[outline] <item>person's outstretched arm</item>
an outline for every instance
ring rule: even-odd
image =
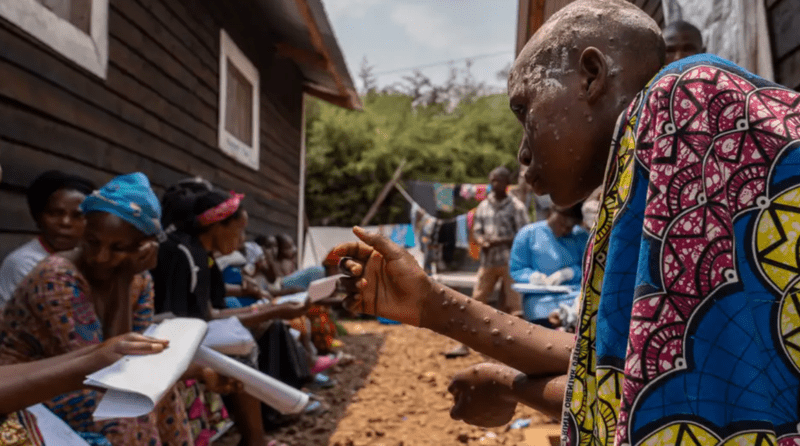
[[[41,360],[18,364],[0,366],[0,414],[10,413],[70,391],[82,388],[86,375],[109,365],[126,355],[133,354],[151,354],[163,351],[168,346],[168,341],[154,339],[135,333],[126,333],[99,344],[87,347],[62,355]]]
[[[309,302],[299,303],[291,302],[273,305],[267,305],[255,304],[242,308],[220,309],[211,308],[211,315],[212,319],[219,319],[228,318],[233,316],[237,317],[244,326],[251,327],[255,327],[269,320],[276,319],[282,319],[286,320],[295,318],[306,314],[310,307]]]
[[[380,234],[370,233],[355,227],[354,232],[363,242],[345,243],[334,248],[334,255],[353,258],[345,262],[344,267],[355,277],[343,280],[351,294],[346,304],[351,311],[372,314],[429,329],[452,338],[529,376],[545,376],[564,375],[568,372],[571,350],[574,344],[574,335],[544,328],[499,311],[446,287],[434,283],[422,270],[410,254]]]

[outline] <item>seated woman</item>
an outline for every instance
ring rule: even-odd
[[[21,246],[6,257],[0,267],[0,306],[10,299],[17,286],[28,273],[42,260],[54,252],[67,251],[76,247],[82,235],[85,224],[84,217],[79,207],[86,195],[90,194],[96,187],[89,180],[59,171],[51,170],[41,174],[29,185],[27,192],[27,200],[30,212],[40,232],[38,237]]]
[[[20,285],[6,306],[0,324],[0,364],[10,364],[48,358],[102,343],[106,339],[132,331],[140,331],[150,324],[153,312],[153,292],[152,281],[147,270],[155,265],[158,245],[154,238],[160,233],[160,206],[145,175],[135,173],[117,177],[85,199],[81,206],[86,218],[86,228],[78,249],[51,256],[39,263]],[[93,422],[91,414],[101,396],[101,391],[83,390],[59,396],[48,402],[47,406],[77,431],[101,434],[114,444],[135,445],[183,445],[192,443],[181,398],[177,388],[171,389],[154,411],[144,417]]]
[[[170,312],[177,316],[201,318],[207,320],[236,316],[247,328],[256,329],[263,323],[275,319],[290,319],[306,313],[307,306],[293,304],[277,305],[263,305],[257,304],[235,309],[225,309],[226,287],[220,270],[214,260],[214,253],[225,255],[232,253],[242,245],[248,220],[247,211],[240,205],[244,196],[211,189],[177,194],[178,200],[165,199],[164,206],[172,221],[163,221],[164,226],[171,226],[175,228],[161,244],[158,255],[158,266],[153,271],[155,286],[155,307],[157,312]],[[243,436],[242,444],[253,446],[266,444],[262,425],[260,401],[246,394],[233,395],[231,407],[234,417]],[[173,212],[174,208],[189,210],[182,212]],[[255,366],[255,358],[250,358],[249,364]]]
[[[267,291],[266,286],[259,285],[256,274],[263,263],[263,250],[253,242],[246,242],[241,248],[227,255],[219,255],[213,259],[220,270],[225,284],[225,303],[227,308],[240,308],[251,305],[263,299],[272,300],[272,295]]]
[[[280,268],[279,275],[283,276],[287,276],[297,271],[298,267],[297,262],[297,248],[292,238],[287,234],[281,233],[276,236],[277,246],[277,261]]]
[[[526,294],[523,298],[526,319],[541,325],[550,326],[548,318],[551,312],[558,309],[561,303],[570,304],[577,294],[577,288],[580,284],[581,274],[581,259],[588,240],[588,233],[579,225],[582,221],[581,204],[567,208],[554,207],[547,220],[526,225],[516,236],[511,249],[509,270],[511,277],[518,283],[528,283],[536,285],[571,285],[576,287],[575,293]]]

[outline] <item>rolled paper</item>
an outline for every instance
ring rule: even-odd
[[[196,363],[211,368],[220,374],[242,382],[244,386],[244,391],[273,408],[284,414],[295,414],[300,412],[307,406],[309,398],[307,394],[261,372],[209,348],[201,345],[194,358]]]

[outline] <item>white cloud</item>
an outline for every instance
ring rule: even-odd
[[[454,56],[469,56],[506,50],[510,45],[506,42],[498,42],[480,32],[476,32],[476,23],[470,21],[468,17],[453,13],[464,4],[456,3],[421,4],[416,3],[408,4],[398,2],[393,5],[390,17],[393,22],[401,26],[412,40],[421,45],[437,50],[447,50]]]
[[[341,18],[363,18],[370,8],[380,4],[383,0],[324,0],[324,5],[327,13],[332,21]]]
[[[396,4],[391,13],[392,21],[403,27],[408,35],[418,43],[437,49],[443,49],[453,45],[458,42],[461,36],[461,30],[445,16],[433,10],[429,5],[419,4]]]

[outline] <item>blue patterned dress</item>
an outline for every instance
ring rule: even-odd
[[[800,94],[757,77],[716,56],[700,55],[671,64],[655,77],[620,118],[611,155],[597,227],[590,240],[584,271],[581,318],[565,402],[563,442],[570,445],[800,445],[800,124]]]

